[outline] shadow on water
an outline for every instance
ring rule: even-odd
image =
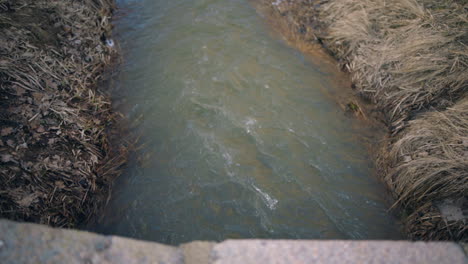
[[[106,234],[113,234],[174,244],[195,240],[221,240],[229,238],[374,239],[401,239],[395,219],[387,211],[383,186],[373,176],[373,167],[367,146],[377,142],[370,136],[375,128],[366,122],[347,116],[333,97],[343,92],[343,85],[349,83],[336,68],[319,64],[321,59],[313,59],[290,47],[269,31],[262,19],[246,0],[221,1],[217,0],[143,1],[119,0],[120,9],[126,11],[116,22],[116,34],[122,46],[124,60],[121,71],[115,78],[114,100],[118,109],[128,117],[135,133],[141,134],[144,145],[129,165],[124,175],[116,182],[113,196],[99,224],[93,229]]]

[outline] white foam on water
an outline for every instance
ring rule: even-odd
[[[251,134],[253,126],[257,123],[257,120],[253,119],[255,118],[248,117],[245,122],[246,129],[248,134]]]
[[[257,192],[261,195],[262,199],[263,200],[264,200],[269,209],[274,210],[276,209],[276,206],[278,202],[278,200],[271,197],[268,193],[264,192],[259,188],[253,184],[252,185]]]
[[[228,165],[232,165],[233,164],[233,160],[231,155],[227,152],[224,152],[222,155],[223,157],[226,161]]]
[[[282,0],[276,0],[276,1],[271,4],[275,6],[281,5],[280,4],[284,1]]]

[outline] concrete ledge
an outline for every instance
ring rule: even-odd
[[[53,229],[45,226],[33,224],[21,224],[9,221],[0,220],[0,263],[4,264],[23,263],[50,263],[91,264],[97,263],[101,264],[114,263],[183,263],[182,256],[177,248],[156,243],[146,242],[113,236],[103,236],[87,232],[61,229]]]
[[[411,264],[420,263],[466,263],[466,259],[461,247],[454,243],[433,243],[397,241],[325,241],[316,240],[312,241],[302,240],[232,240],[220,243],[213,248],[212,254],[214,263],[221,263],[225,264],[232,263],[336,263],[405,263]]]
[[[409,263],[444,263],[455,264],[467,263],[467,259],[461,247],[454,243],[432,243],[397,241],[331,241],[309,240],[230,240],[219,243],[207,242],[193,242],[174,247],[152,242],[147,242],[113,236],[103,236],[87,232],[71,230],[55,229],[40,225],[17,223],[5,220],[0,220],[0,263],[8,264],[13,263],[113,263],[119,264],[138,263],[164,263],[168,264],[189,263],[214,263],[218,264],[237,263],[245,264],[254,263]]]

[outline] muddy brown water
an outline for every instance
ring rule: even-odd
[[[99,232],[175,244],[196,240],[220,240],[232,238],[347,239],[399,239],[401,235],[395,219],[389,214],[383,186],[375,177],[368,147],[378,142],[372,136],[374,127],[345,113],[333,95],[350,96],[344,90],[341,73],[319,57],[312,58],[287,45],[279,35],[272,34],[265,21],[246,0],[180,0],[176,1],[142,0],[119,0],[120,14],[116,22],[116,37],[122,48],[124,60],[120,71],[114,79],[114,99],[117,109],[127,116],[135,134],[141,135],[140,142],[144,143],[130,162],[124,174],[115,184],[113,195],[99,225],[91,229]]]

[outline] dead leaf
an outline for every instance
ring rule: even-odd
[[[35,100],[36,104],[39,104],[41,101],[44,95],[43,93],[33,92],[35,93],[32,93],[33,98],[34,96],[34,102]]]
[[[32,193],[22,198],[21,200],[15,202],[19,205],[23,207],[28,207],[34,202],[35,202],[38,196],[36,193]]]
[[[30,57],[34,57],[34,54],[30,52],[27,52],[23,53],[23,56],[29,58]]]
[[[49,87],[55,89],[59,88],[58,87],[58,85],[56,83],[49,79],[46,79],[45,82],[48,88]]]
[[[98,161],[99,161],[97,156],[93,155],[92,154],[90,158],[93,163],[98,163]]]
[[[14,141],[10,139],[9,138],[6,142],[8,146],[13,147],[14,147]]]
[[[17,96],[21,96],[25,94],[26,92],[26,90],[18,86],[15,86],[16,94]]]
[[[1,129],[0,133],[2,137],[3,136],[7,136],[9,135],[13,132],[13,128],[12,127],[9,127]]]
[[[419,153],[418,152],[418,156],[422,158],[425,157],[426,157],[430,154],[428,152],[424,151]]]
[[[408,162],[412,161],[412,158],[411,157],[407,155],[408,156],[404,156],[403,158],[403,162]]]
[[[55,186],[56,186],[61,189],[65,188],[65,185],[63,181],[55,181]]]
[[[12,155],[8,154],[4,154],[0,155],[0,160],[4,163],[6,163],[12,161]]]

